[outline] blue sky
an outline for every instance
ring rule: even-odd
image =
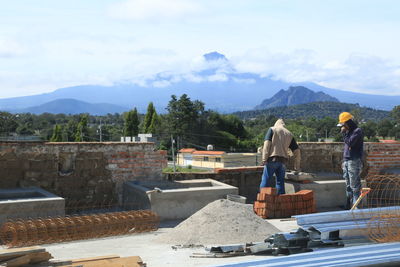
[[[217,0],[83,0],[35,0],[22,0],[12,1],[0,0],[0,98],[49,92],[61,87],[85,84],[110,85],[121,82],[139,83],[145,78],[164,71],[180,74],[194,71],[202,65],[201,55],[211,51],[217,51],[226,55],[237,71],[252,72],[292,82],[311,81],[326,86],[344,90],[368,93],[400,95],[400,2],[396,0],[350,0]]]

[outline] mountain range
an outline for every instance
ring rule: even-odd
[[[112,104],[104,103],[100,103],[94,104],[74,99],[56,99],[58,100],[51,101],[41,105],[22,109],[13,110],[13,112],[18,113],[30,113],[35,114],[50,113],[57,114],[61,113],[66,114],[72,114],[89,113],[92,115],[103,115],[109,113],[113,114],[116,113],[122,113],[129,110],[128,108]]]
[[[260,116],[273,116],[288,119],[299,119],[316,118],[321,119],[326,117],[337,118],[340,113],[345,111],[350,112],[356,112],[363,120],[367,121],[371,120],[378,121],[390,117],[390,111],[378,110],[365,107],[361,107],[357,104],[353,104],[337,102],[313,102],[310,103],[287,106],[274,107],[266,109],[237,112],[233,113],[242,119],[253,119]]]
[[[339,100],[325,93],[321,92],[315,92],[303,86],[292,86],[287,90],[281,90],[272,97],[268,99],[263,100],[261,104],[256,106],[255,109],[265,109],[275,107],[285,106],[289,106],[314,102],[339,102]]]
[[[393,96],[373,95],[357,93],[324,87],[311,82],[297,83],[291,83],[252,73],[244,73],[236,71],[225,56],[217,52],[211,52],[203,56],[204,68],[180,74],[172,73],[160,73],[137,84],[129,83],[122,83],[111,86],[89,85],[83,85],[58,89],[53,92],[28,96],[0,99],[0,110],[18,112],[22,110],[29,111],[31,106],[36,110],[40,110],[39,105],[47,104],[40,109],[45,111],[44,107],[52,105],[46,103],[62,99],[73,99],[93,104],[104,103],[115,105],[125,109],[137,108],[139,112],[145,112],[149,102],[153,102],[158,112],[164,113],[172,94],[179,96],[186,93],[192,100],[200,100],[206,104],[206,108],[225,113],[247,110],[251,110],[264,99],[270,98],[277,93],[292,86],[302,86],[317,92],[322,97],[322,93],[327,94],[341,102],[354,103],[377,109],[390,110],[400,103],[400,96]],[[286,103],[296,103],[293,99]]]

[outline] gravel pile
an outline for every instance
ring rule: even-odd
[[[270,235],[280,231],[275,227],[255,214],[251,205],[239,203],[223,199],[219,199],[209,204],[178,225],[171,231],[160,236],[159,241],[166,243],[180,245],[216,245],[245,243],[262,241]]]

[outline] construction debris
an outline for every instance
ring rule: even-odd
[[[293,215],[304,214],[312,213],[316,211],[316,204],[314,200],[314,194],[312,190],[302,190],[294,194],[285,194],[277,195],[277,191],[276,188],[268,187],[264,187],[266,188],[261,188],[260,192],[257,196],[257,201],[254,202],[254,210],[256,214],[265,219],[268,218],[276,218],[289,217]]]
[[[186,245],[192,244],[197,245],[228,244],[233,244],[249,242],[256,242],[263,241],[267,236],[280,231],[268,222],[257,216],[252,209],[252,205],[235,202],[223,199],[212,202],[178,225],[170,232],[160,236],[159,242]]]
[[[209,253],[200,254],[201,257],[224,257],[241,256],[258,254],[269,255],[285,255],[309,252],[316,248],[337,247],[342,247],[343,243],[339,239],[329,242],[324,242],[317,236],[300,228],[297,231],[288,233],[277,233],[270,236],[263,242],[255,243],[251,243],[243,245],[235,245],[212,247],[208,249]],[[198,253],[192,255],[192,257],[199,257]]]
[[[61,217],[40,219],[23,220],[11,221],[4,223],[0,229],[0,239],[5,246],[12,247],[28,246],[47,243],[52,243],[86,239],[135,233],[142,232],[153,231],[158,229],[159,219],[156,214],[148,210],[136,211],[116,212],[79,216]]]

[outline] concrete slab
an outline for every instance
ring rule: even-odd
[[[65,216],[65,200],[49,192],[37,187],[31,187],[29,188],[0,189],[0,224],[3,223],[9,219],[22,219],[43,217],[56,216]]]
[[[208,266],[220,264],[232,263],[244,261],[270,258],[273,256],[247,256],[227,258],[191,258],[192,253],[205,253],[204,248],[185,248],[176,250],[172,249],[172,244],[164,244],[157,241],[160,235],[164,234],[171,230],[176,223],[164,223],[163,227],[157,231],[149,233],[136,234],[128,236],[124,236],[91,240],[64,243],[48,245],[43,245],[53,256],[57,260],[65,260],[75,258],[91,257],[104,255],[117,254],[121,256],[140,256],[148,267],[168,266],[181,267],[191,267]],[[282,231],[287,231],[287,229],[296,229],[297,225],[295,221],[289,221],[281,222],[279,219],[267,220],[272,223]]]
[[[124,207],[128,209],[150,209],[158,214],[161,220],[165,220],[186,219],[199,210],[208,204],[218,199],[225,199],[228,194],[237,195],[239,188],[210,179],[196,179],[194,180],[185,180],[172,182],[166,181],[153,181],[139,182],[135,181],[127,182],[124,186]]]

